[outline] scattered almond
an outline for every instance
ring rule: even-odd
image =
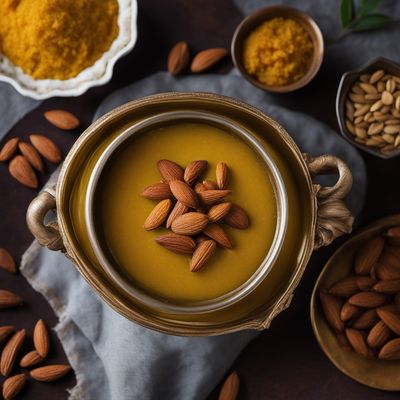
[[[23,156],[25,156],[25,157],[32,166],[32,167],[41,172],[45,171],[44,170],[44,167],[43,162],[37,150],[31,145],[25,142],[19,142],[18,147]]]
[[[178,201],[177,201],[174,207],[168,217],[166,224],[166,228],[168,229],[171,227],[172,223],[177,217],[186,213],[189,211],[189,207],[185,206],[185,205]]]
[[[239,206],[235,204],[232,204],[230,212],[224,217],[223,221],[230,226],[239,229],[247,229],[249,225],[249,219],[245,211]]]
[[[375,265],[379,258],[382,252],[384,244],[384,239],[380,237],[374,237],[366,242],[360,249],[357,254],[355,261],[355,270],[357,274],[370,274],[371,270]]]
[[[400,358],[400,338],[396,338],[386,343],[381,349],[378,356],[380,359],[389,360],[399,360]]]
[[[208,212],[208,215],[211,222],[217,222],[225,217],[229,212],[232,206],[232,204],[227,202],[223,203],[222,203],[212,206]]]
[[[22,304],[23,302],[22,298],[7,290],[0,290],[0,308],[9,308],[18,306]]]
[[[198,201],[197,196],[193,189],[186,183],[182,181],[178,180],[170,181],[170,188],[172,193],[177,200],[184,205],[190,208],[196,208],[198,205]]]
[[[212,224],[209,224],[204,228],[202,232],[209,237],[214,240],[220,245],[226,248],[232,249],[232,245],[231,241],[226,233],[223,228],[216,224],[214,223],[210,223]]]
[[[184,176],[184,172],[183,168],[178,165],[178,164],[174,162],[169,160],[164,159],[158,161],[157,164],[158,169],[161,175],[166,182],[169,182],[175,180],[183,180]]]
[[[15,329],[14,326],[4,326],[0,327],[0,344],[4,342],[10,335],[14,330]]]
[[[34,329],[33,338],[34,345],[36,350],[42,358],[46,357],[49,351],[50,343],[49,335],[46,327],[42,319],[40,319],[36,324]]]
[[[14,398],[18,395],[23,388],[25,384],[26,380],[26,376],[22,372],[22,374],[15,375],[6,379],[3,383],[3,387],[2,392],[4,400],[10,400]]]
[[[23,368],[27,368],[37,364],[43,361],[43,357],[41,357],[39,353],[35,350],[28,352],[20,361],[20,366]]]
[[[180,41],[174,45],[169,54],[168,59],[168,72],[172,75],[177,75],[181,73],[188,66],[189,62],[189,49],[188,44],[184,41]]]
[[[184,172],[184,180],[188,185],[192,185],[205,171],[207,169],[208,163],[207,161],[203,160],[198,160],[196,161],[192,161],[186,168]]]
[[[192,255],[196,247],[195,241],[189,236],[179,235],[174,233],[170,233],[158,237],[154,240],[162,246],[171,251],[179,254]]]
[[[190,272],[196,272],[203,268],[205,264],[207,264],[214,254],[216,250],[216,242],[213,240],[207,240],[200,242],[193,254],[190,265]]]
[[[0,152],[0,162],[8,161],[13,157],[17,150],[20,139],[17,137],[15,137],[10,139],[5,143]]]
[[[25,328],[15,333],[7,343],[3,349],[1,356],[0,363],[0,371],[3,376],[9,376],[15,363],[18,352],[22,345],[26,335]]]
[[[13,258],[9,252],[5,249],[4,248],[0,248],[0,268],[7,270],[7,271],[12,273],[16,273],[17,270],[15,262]]]
[[[196,55],[193,60],[191,66],[191,71],[195,73],[203,72],[218,62],[228,54],[228,50],[224,48],[213,48],[211,49],[203,50]]]
[[[38,181],[34,171],[29,163],[25,157],[21,155],[16,155],[10,162],[9,167],[9,171],[12,177],[13,177],[19,182],[25,186],[29,188],[36,189],[38,188]]]
[[[219,400],[235,400],[237,397],[239,390],[240,383],[239,378],[236,372],[232,372],[226,379],[223,384],[221,390],[219,394]]]
[[[219,189],[226,189],[228,181],[229,175],[229,170],[227,165],[223,162],[219,162],[217,165],[216,170],[216,176],[217,184]]]
[[[147,218],[143,226],[145,230],[152,230],[157,228],[164,223],[165,219],[166,220],[172,205],[172,201],[170,199],[166,199],[159,202],[153,209]]]
[[[77,117],[70,112],[63,110],[51,110],[44,113],[45,118],[52,124],[58,128],[64,130],[71,130],[75,129],[79,127],[80,123]]]
[[[68,373],[72,368],[68,365],[49,365],[33,369],[30,373],[31,377],[37,381],[48,382],[54,381],[59,379]]]
[[[199,197],[202,203],[206,205],[212,205],[216,203],[221,200],[232,192],[231,190],[206,190],[199,193],[198,194]]]
[[[140,196],[152,200],[162,200],[173,197],[169,184],[165,182],[159,182],[146,187],[140,194]]]
[[[61,152],[58,146],[50,139],[46,137],[41,135],[34,134],[29,137],[31,142],[36,149],[44,158],[53,163],[57,164],[61,162],[62,158]]]
[[[336,332],[340,332],[344,330],[344,324],[340,317],[340,313],[342,304],[342,302],[339,298],[332,295],[328,293],[323,290],[320,290],[319,295],[321,303],[324,313],[326,319],[329,324]]]
[[[190,212],[177,217],[172,223],[171,228],[173,232],[178,234],[191,236],[199,233],[205,228],[209,221],[208,216],[204,214],[197,212]]]

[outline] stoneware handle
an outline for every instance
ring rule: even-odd
[[[334,240],[343,234],[351,232],[354,219],[350,211],[345,204],[344,199],[351,189],[353,180],[352,175],[348,167],[343,161],[336,157],[329,155],[325,155],[314,158],[307,154],[303,154],[305,159],[312,179],[318,175],[334,174],[338,174],[338,179],[335,185],[331,187],[323,187],[318,184],[313,184],[313,189],[317,199],[317,215],[314,250],[328,245]]]
[[[40,244],[47,247],[51,250],[57,251],[58,250],[65,251],[62,239],[59,230],[57,221],[53,221],[49,223],[45,223],[45,218],[48,212],[52,210],[56,210],[56,202],[54,194],[51,190],[44,189],[37,197],[33,199],[28,208],[27,213],[27,224],[30,230]]]

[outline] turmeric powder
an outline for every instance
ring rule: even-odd
[[[309,69],[313,53],[313,44],[308,33],[300,23],[291,19],[277,17],[263,23],[252,32],[245,41],[244,45],[243,58],[244,67],[249,74],[254,76],[259,81],[268,86],[283,86],[295,82],[304,76]]]
[[[118,0],[0,0],[0,51],[14,64],[21,67],[23,71],[36,79],[56,79],[65,80],[76,76],[83,70],[92,65],[107,51],[118,34]]]

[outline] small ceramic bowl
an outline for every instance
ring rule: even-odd
[[[317,73],[322,63],[324,51],[324,43],[322,34],[316,22],[308,15],[297,9],[285,6],[272,6],[257,10],[245,18],[236,29],[231,44],[231,52],[234,64],[245,78],[254,85],[266,91],[272,92],[285,93],[294,91],[303,87],[311,81]],[[314,49],[313,57],[308,70],[304,76],[297,81],[288,85],[282,86],[267,86],[248,73],[244,67],[242,58],[244,42],[251,32],[261,24],[266,21],[276,17],[290,18],[297,21],[306,29],[313,43]]]
[[[339,344],[333,331],[327,323],[320,306],[318,293],[321,288],[327,288],[340,279],[348,276],[353,266],[354,256],[357,251],[365,241],[385,231],[390,227],[395,226],[400,224],[400,214],[380,219],[361,231],[350,239],[335,252],[328,261],[319,276],[313,290],[310,307],[311,321],[314,333],[321,347],[325,354],[338,369],[356,381],[365,385],[375,388],[390,391],[400,391],[400,362],[375,359],[369,359],[357,354],[356,352],[343,349]]]
[[[400,76],[400,65],[390,60],[381,57],[375,59],[367,64],[358,69],[344,73],[342,77],[338,88],[336,100],[336,113],[338,122],[342,136],[352,144],[361,149],[380,158],[389,159],[400,155],[400,148],[389,153],[384,153],[375,147],[371,147],[361,143],[356,142],[353,135],[348,130],[345,123],[346,117],[345,103],[346,103],[347,96],[351,88],[361,75],[367,73],[371,73],[377,70],[382,69],[393,75]]]

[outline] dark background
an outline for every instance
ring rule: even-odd
[[[93,114],[101,100],[114,90],[166,68],[166,59],[170,49],[177,41],[186,40],[190,45],[192,54],[210,47],[229,47],[232,35],[242,16],[229,0],[139,0],[138,41],[134,50],[116,64],[112,81],[104,86],[92,89],[78,98],[56,98],[48,100],[21,120],[9,133],[3,142],[9,137],[18,136],[25,140],[32,133],[40,133],[51,137],[61,148],[65,156],[80,132],[63,132],[49,125],[42,116],[47,109],[60,108],[71,111],[79,117],[84,129],[90,124]],[[315,253],[298,289],[291,307],[273,321],[271,329],[260,334],[258,338],[248,345],[232,366],[238,373],[241,379],[240,399],[256,400],[261,399],[389,399],[398,395],[371,389],[354,382],[337,370],[322,353],[312,333],[309,318],[309,300],[313,284],[328,257],[344,239],[327,248]],[[25,224],[26,207],[37,192],[23,187],[14,181],[8,173],[6,164],[1,164],[0,171],[0,246],[9,249],[19,263],[22,254],[33,239]],[[382,160],[363,153],[368,175],[368,190],[364,209],[357,222],[358,226],[364,226],[377,218],[399,212],[400,189],[399,180],[400,158],[393,160]],[[311,115],[325,122],[338,131],[334,108],[336,91],[342,71],[341,66],[324,63],[319,74],[308,87],[291,94],[274,96],[274,102]],[[30,332],[21,354],[32,349],[32,330],[38,318],[43,318],[48,326],[55,326],[57,318],[43,297],[34,291],[20,275],[15,276],[0,270],[0,289],[9,289],[25,298],[25,305],[19,309],[0,310],[0,326],[12,324],[19,328],[25,327]],[[30,382],[18,398],[34,400],[67,398],[65,389],[74,385],[75,379],[72,373],[60,381],[49,384]],[[48,363],[68,362],[54,332],[52,334],[52,345]],[[226,73],[233,67],[228,59],[210,72]],[[47,173],[40,177],[41,184],[45,183],[55,166],[47,164]],[[218,386],[210,396],[210,400],[218,398]]]

